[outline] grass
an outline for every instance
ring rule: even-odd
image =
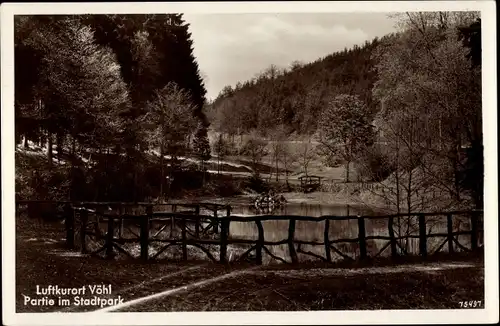
[[[479,268],[461,268],[437,273],[415,272],[378,274],[338,275],[313,275],[307,272],[297,274],[287,271],[283,273],[270,271],[255,273],[227,279],[220,283],[211,284],[192,291],[181,292],[168,297],[154,300],[122,310],[131,312],[154,311],[263,311],[335,310],[416,309],[446,309],[459,308],[459,301],[484,300],[483,271]]]

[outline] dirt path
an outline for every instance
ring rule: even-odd
[[[161,291],[131,300],[115,306],[108,307],[93,311],[97,313],[119,311],[162,311],[169,302],[186,301],[191,296],[197,297],[201,293],[209,296],[215,292],[206,288],[219,289],[225,287],[227,280],[241,282],[238,280],[271,279],[279,280],[276,285],[268,283],[266,289],[279,296],[295,306],[299,310],[309,310],[301,304],[297,304],[290,298],[278,291],[282,282],[295,284],[307,281],[332,278],[337,281],[351,277],[384,276],[392,274],[400,274],[399,278],[418,273],[420,277],[444,275],[443,272],[471,270],[478,270],[477,264],[461,262],[450,262],[446,263],[411,264],[386,267],[354,268],[342,268],[284,269],[274,270],[269,267],[253,267],[232,271],[210,278],[197,281],[178,287],[167,287]],[[140,285],[153,290],[153,284],[161,285],[157,280]],[[254,285],[245,290],[253,288],[252,292],[259,292],[263,289]],[[210,310],[210,301],[200,310]],[[218,295],[213,300],[219,302],[225,295]],[[238,300],[241,305],[249,291]],[[183,273],[174,273],[181,277]],[[157,289],[162,287],[158,285]],[[178,308],[180,307],[174,304]]]
[[[158,293],[153,294],[126,302],[125,303],[100,309],[96,311],[97,313],[104,312],[118,311],[126,308],[144,303],[147,301],[158,299],[174,294],[178,292],[183,291],[195,290],[195,289],[209,284],[223,281],[224,279],[237,277],[249,273],[253,270],[257,269],[259,267],[255,267],[244,270],[240,270],[232,271],[222,275],[215,277],[188,284],[184,286],[179,287],[165,290]],[[150,283],[145,285],[150,286]]]

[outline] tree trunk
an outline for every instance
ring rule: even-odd
[[[133,182],[133,187],[134,185],[133,194],[133,198],[134,202],[137,202],[137,169],[134,165]]]
[[[163,144],[164,143],[160,144],[160,167],[161,171],[160,190],[160,200],[163,200],[163,185],[165,181],[164,172],[164,168],[163,164],[164,158],[164,148]]]
[[[345,182],[348,183],[349,183],[350,167],[349,168],[350,162],[351,161],[347,161],[346,166],[346,178]]]
[[[411,199],[412,191],[412,172],[411,169],[408,176],[408,180],[407,197],[407,213],[410,214],[411,214],[412,210],[411,208],[412,198]]]
[[[71,151],[72,165],[74,166],[75,161],[74,163],[76,152],[75,154],[76,150],[76,141],[74,137],[72,137]]]
[[[460,145],[461,141],[459,140],[458,139],[454,150],[454,155],[453,160],[454,160],[453,164],[454,174],[454,183],[455,197],[458,203],[459,201],[460,203],[460,175],[459,170],[460,158],[460,154],[459,152],[461,147]]]
[[[411,197],[412,177],[412,171],[410,170],[408,178],[407,200],[407,209],[408,217],[407,222],[405,235],[409,235],[410,233],[410,227],[411,221],[409,216],[410,216],[412,210],[411,205]],[[405,248],[408,253],[409,247],[409,239],[406,239],[406,244]]]
[[[49,166],[52,166],[53,153],[52,148],[53,143],[52,140],[52,135],[49,131],[47,136],[48,140],[47,155]]]
[[[60,134],[56,134],[57,153],[57,158],[58,162],[61,162],[62,158],[63,144],[63,140],[61,135]]]
[[[439,137],[439,150],[442,150],[443,146],[442,131],[442,123],[441,116],[440,116],[438,121]]]
[[[70,180],[69,200],[73,200],[74,186],[74,172],[76,160],[75,155],[76,145],[76,141],[74,137],[71,137],[71,150],[70,157],[71,161]]]
[[[168,168],[168,172],[169,176],[168,177],[167,188],[166,201],[168,201],[170,197],[171,187],[173,171],[173,167],[172,165],[173,161],[171,157],[170,162],[170,167]]]
[[[202,185],[204,188],[205,184],[205,164],[203,159],[201,163],[202,167],[202,171],[203,175],[202,180]]]
[[[397,214],[400,214],[401,211],[400,206],[400,188],[399,171],[400,167],[399,162],[399,139],[396,138],[396,168],[395,172],[396,190],[396,204]],[[398,215],[398,222],[397,220],[398,228],[398,236],[401,236],[401,219]],[[397,138],[400,135],[396,135]]]
[[[278,156],[276,156],[276,182],[279,182],[279,171],[278,160]]]
[[[105,200],[110,200],[109,196],[110,188],[110,182],[105,182],[105,190],[104,192]],[[107,177],[108,175],[108,161],[110,153],[109,146],[106,151],[105,166],[105,171]]]

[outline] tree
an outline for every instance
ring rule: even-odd
[[[169,179],[171,181],[175,166],[178,157],[186,153],[189,146],[188,138],[195,128],[195,120],[191,113],[193,109],[188,94],[174,83],[170,83],[162,89],[156,92],[156,100],[148,102],[147,109],[147,114],[140,120],[146,130],[148,143],[154,148],[159,148],[159,162],[161,170],[160,197],[163,196],[164,172],[164,161],[165,153],[169,155],[170,168],[169,171]]]
[[[249,157],[251,161],[251,166],[257,178],[260,174],[260,165],[264,156],[268,154],[266,147],[266,142],[259,139],[255,132],[254,132],[247,141],[244,145],[242,149],[241,154],[245,155]]]
[[[201,122],[199,122],[196,130],[193,142],[193,148],[195,156],[200,160],[201,166],[203,173],[203,184],[205,181],[205,175],[206,171],[205,166],[205,162],[211,158],[211,153],[210,146],[207,133],[207,130]]]
[[[122,127],[120,114],[129,107],[128,93],[119,73],[119,66],[116,62],[114,56],[108,49],[100,47],[94,44],[91,30],[74,19],[61,19],[43,24],[24,41],[26,45],[31,46],[42,55],[41,61],[40,76],[34,87],[37,100],[41,105],[35,106],[43,122],[42,126],[48,133],[49,145],[52,141],[52,133],[61,136],[68,133],[80,143],[91,144],[95,147],[106,146]],[[48,150],[51,155],[51,145]]]
[[[467,51],[457,39],[457,27],[473,18],[468,14],[424,13],[411,13],[402,17],[401,24],[404,28],[400,35],[380,48],[379,53],[380,60],[377,66],[379,78],[374,87],[374,97],[383,103],[387,125],[397,132],[400,151],[405,151],[420,161],[418,165],[428,177],[434,181],[435,185],[449,192],[450,196],[460,203],[460,171],[463,165],[461,158],[461,149],[465,144],[481,143],[481,127],[480,72],[472,67],[471,63],[467,59]]]
[[[275,167],[275,172],[276,182],[280,181],[279,180],[279,176],[280,172],[279,167],[279,163],[282,159],[283,155],[286,155],[285,150],[285,142],[287,137],[286,132],[286,127],[283,125],[279,125],[276,129],[272,131],[270,135],[271,141],[270,143],[271,147],[270,151],[271,155],[272,161]],[[272,174],[271,172],[269,177],[270,179]]]
[[[467,149],[465,163],[460,172],[461,186],[470,192],[473,199],[475,208],[480,210],[483,206],[484,178],[484,159],[482,139],[482,134],[478,132],[474,137]],[[479,18],[468,27],[459,28],[459,37],[462,41],[464,46],[470,49],[466,57],[473,62],[470,73],[476,81],[475,85],[480,85],[480,83],[481,55],[482,50],[481,43],[481,19]],[[476,103],[479,103],[480,90],[476,90]],[[477,121],[477,126],[481,125]],[[476,110],[481,111],[477,107]]]
[[[213,147],[215,152],[217,156],[218,168],[218,174],[220,174],[220,161],[227,155],[229,150],[228,145],[224,139],[222,134],[219,134],[215,143]]]
[[[18,85],[20,92],[16,92],[16,119],[22,125],[29,121],[25,127],[33,127],[36,133],[28,132],[30,136],[38,133],[45,136],[48,142],[47,151],[48,165],[52,165],[54,137],[60,160],[66,141],[70,142],[71,165],[65,170],[69,175],[70,184],[69,195],[71,199],[82,199],[73,197],[76,188],[83,188],[87,185],[79,183],[73,178],[75,170],[79,169],[77,161],[76,145],[86,153],[90,159],[84,168],[90,169],[101,160],[107,160],[103,156],[94,154],[100,153],[114,142],[119,140],[125,124],[121,114],[129,109],[130,103],[128,90],[120,75],[120,68],[115,56],[110,49],[95,44],[92,30],[80,22],[79,17],[51,16],[19,17],[16,23],[16,49],[19,49],[16,64],[16,83],[27,83],[26,88]],[[22,68],[24,61],[30,61],[34,58],[31,72]]]
[[[346,172],[345,181],[349,182],[350,163],[353,162],[357,155],[373,142],[373,127],[370,122],[370,116],[368,115],[366,107],[357,96],[345,95],[339,95],[332,100],[329,105],[323,112],[320,124],[320,142],[322,146],[333,154],[340,156],[345,161],[346,167]]]
[[[482,52],[481,39],[481,19],[477,17],[477,20],[472,23],[468,26],[458,27],[459,33],[459,39],[462,40],[464,47],[469,48],[469,53],[467,54],[467,58],[470,59],[474,67],[480,67],[482,61],[481,56]]]
[[[288,189],[290,189],[289,178],[288,179],[289,173],[294,163],[297,162],[298,157],[295,152],[295,151],[292,150],[291,145],[289,142],[284,142],[283,145],[282,150],[282,154],[280,160],[283,166],[285,174],[285,181]]]
[[[311,137],[305,137],[298,143],[297,154],[297,159],[301,166],[304,174],[307,176],[308,174],[308,168],[310,164],[317,156],[316,145],[312,143]]]

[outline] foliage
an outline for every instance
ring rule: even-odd
[[[208,161],[211,157],[211,151],[209,142],[206,128],[200,123],[199,123],[194,136],[193,145],[193,149],[195,156],[199,158],[200,161],[204,162]]]
[[[248,157],[251,161],[251,166],[256,176],[259,176],[259,165],[264,157],[268,152],[266,148],[266,142],[259,139],[255,135],[252,137],[246,142],[241,150],[240,154]]]
[[[218,164],[217,169],[218,167],[218,174],[220,174],[220,160],[230,154],[230,150],[229,145],[224,139],[222,134],[219,134],[219,135],[213,146],[214,151],[217,156]]]
[[[167,153],[172,157],[177,157],[186,153],[188,146],[188,138],[196,126],[195,121],[191,114],[192,110],[192,106],[188,94],[174,83],[170,83],[160,90],[157,90],[155,99],[149,102],[146,107],[147,113],[141,117],[141,123],[144,127],[146,131],[146,137],[148,144],[154,148],[159,148],[163,153]]]
[[[373,143],[373,127],[370,122],[370,116],[365,106],[357,96],[345,95],[339,95],[332,100],[323,112],[320,125],[320,141],[323,148],[332,154],[341,157],[346,163],[346,182],[349,182],[349,165],[359,154]]]
[[[380,182],[384,180],[392,174],[395,170],[394,164],[388,155],[382,152],[381,147],[376,145],[371,147],[365,151],[356,159],[355,164],[358,175],[365,181],[371,181]]]
[[[311,137],[305,137],[302,142],[298,144],[297,153],[297,161],[300,165],[304,174],[308,176],[308,168],[310,164],[317,156],[317,147],[312,141]]]
[[[71,153],[71,168],[66,169],[70,184],[67,196],[90,198],[136,200],[149,196],[154,189],[145,180],[152,167],[146,149],[160,147],[161,154],[169,154],[172,159],[171,167],[180,166],[174,158],[187,151],[192,134],[199,122],[206,131],[208,124],[201,109],[205,101],[205,90],[192,51],[190,35],[181,15],[90,15],[68,16],[15,16],[16,143],[28,139],[47,146],[48,167],[53,164],[52,147],[55,138],[59,157],[64,150]],[[83,165],[78,156],[88,157],[88,162]],[[163,161],[158,165],[163,176]]]
[[[269,184],[264,181],[261,176],[257,173],[253,173],[248,182],[246,186],[247,188],[252,190],[258,193],[264,193],[270,190],[269,185]]]
[[[283,161],[286,165],[290,159],[289,150],[286,144],[287,138],[287,131],[285,125],[280,125],[270,132],[270,136],[271,140],[270,145],[270,151],[273,164],[275,167],[275,172],[276,182],[280,181],[279,180],[279,173],[280,175],[279,163]],[[270,173],[270,178],[272,176]]]
[[[480,71],[468,58],[469,52],[460,41],[458,35],[460,27],[467,26],[475,20],[474,13],[437,13],[408,13],[400,17],[401,33],[393,39],[383,43],[374,54],[380,59],[376,67],[378,78],[373,90],[375,99],[381,102],[381,108],[376,117],[379,141],[386,144],[387,152],[391,153],[390,160],[395,163],[394,181],[397,187],[394,192],[399,211],[400,201],[404,199],[404,204],[408,210],[414,210],[416,197],[424,198],[422,194],[432,187],[446,192],[460,205],[463,192],[460,172],[463,166],[462,147],[481,146],[482,142],[481,127],[481,84]]]
[[[467,53],[467,58],[470,59],[475,67],[480,66],[482,61],[481,56],[481,19],[479,18],[469,26],[461,27],[458,28],[459,32],[459,37],[462,41],[464,46],[470,49],[468,55]]]

